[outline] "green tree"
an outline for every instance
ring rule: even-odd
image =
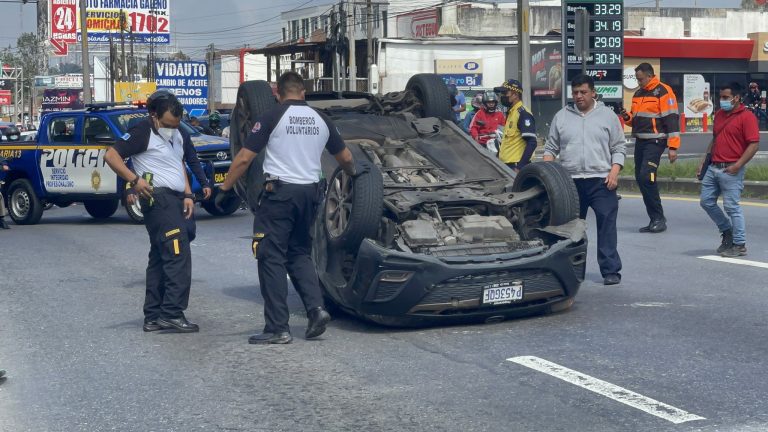
[[[176,60],[183,61],[190,60],[190,57],[184,53],[181,50],[171,55],[170,58],[172,60]]]
[[[50,68],[50,72],[49,73],[53,75],[58,74],[82,73],[82,66],[74,63],[63,62],[56,66]]]
[[[15,66],[23,68],[24,80],[25,85],[31,92],[34,88],[34,76],[41,75],[45,67],[45,62],[47,54],[44,49],[42,41],[35,33],[23,33],[17,40],[17,47],[16,62]]]

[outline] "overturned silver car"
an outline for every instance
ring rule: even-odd
[[[405,91],[380,96],[355,92],[306,94],[308,103],[332,118],[355,157],[369,161],[374,168],[353,180],[343,173],[329,154],[322,162],[328,189],[313,227],[313,257],[328,304],[377,323],[396,326],[415,326],[469,322],[491,322],[513,317],[564,310],[572,304],[585,272],[587,242],[584,221],[578,219],[578,195],[569,174],[557,163],[543,162],[528,165],[517,175],[453,124],[447,89],[440,78],[429,73],[412,76]],[[242,83],[232,121],[232,151],[236,154],[259,114],[276,104],[270,86],[261,80]],[[238,192],[254,209],[263,177],[261,156],[251,165],[248,177],[236,185]]]

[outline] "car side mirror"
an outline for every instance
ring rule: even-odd
[[[115,142],[115,141],[114,137],[110,134],[98,134],[93,138],[94,142],[101,144],[110,144]]]

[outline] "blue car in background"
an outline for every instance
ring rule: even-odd
[[[10,170],[5,173],[0,191],[5,196],[11,218],[18,224],[35,224],[39,222],[45,209],[54,204],[62,208],[77,202],[82,202],[87,212],[94,218],[107,218],[113,215],[121,204],[125,206],[130,218],[137,222],[143,222],[143,217],[137,205],[129,206],[126,199],[126,183],[107,166],[104,157],[107,149],[135,123],[149,116],[145,109],[132,106],[116,106],[112,104],[94,104],[83,110],[68,111],[45,114],[41,120],[36,142],[0,141],[0,156],[8,159]],[[225,177],[231,163],[229,141],[219,137],[203,135],[190,126],[182,123],[182,127],[191,135],[204,171],[210,184],[214,185],[214,196]],[[231,214],[239,208],[239,203],[221,211],[215,208],[213,199],[200,202],[207,212],[217,216]],[[201,199],[202,193],[200,183],[187,168],[193,192]]]

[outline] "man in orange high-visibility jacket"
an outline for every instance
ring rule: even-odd
[[[640,87],[633,96],[631,114],[622,109],[621,114],[627,125],[632,126],[632,134],[635,139],[634,161],[635,165],[635,175],[650,221],[649,225],[640,228],[640,232],[651,233],[659,233],[666,230],[666,222],[656,181],[657,171],[661,156],[667,147],[670,163],[674,163],[677,158],[677,152],[680,145],[680,124],[678,106],[675,94],[669,86],[663,83],[655,76],[653,67],[648,63],[641,63],[635,69],[635,74]]]

